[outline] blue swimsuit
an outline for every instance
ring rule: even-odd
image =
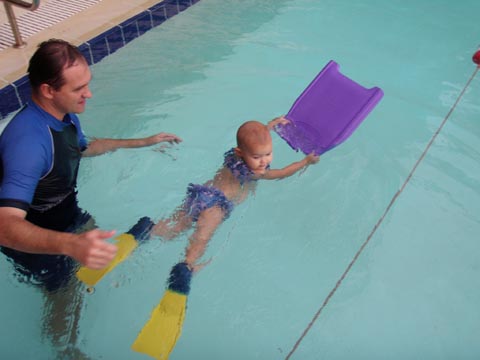
[[[40,227],[57,231],[72,232],[87,221],[90,216],[78,207],[76,193],[76,182],[81,153],[87,146],[87,141],[81,129],[78,117],[74,114],[67,114],[61,122],[35,104],[31,102],[14,117],[6,127],[0,137],[0,207],[12,207],[26,210],[26,220]],[[54,290],[64,285],[68,280],[76,264],[70,257],[58,255],[30,254],[0,246],[1,251],[14,261],[15,269],[35,283],[43,284],[48,290]]]
[[[193,221],[196,222],[201,213],[205,210],[212,207],[217,206],[223,210],[225,219],[228,218],[234,207],[234,203],[228,199],[222,191],[212,186],[193,184],[189,184],[187,191],[187,196],[184,205],[186,212],[191,216]],[[231,149],[224,154],[224,166],[228,168],[234,176],[235,178],[239,180],[241,185],[250,181],[254,181],[252,177],[254,174],[248,167],[242,159],[236,156],[233,149]]]

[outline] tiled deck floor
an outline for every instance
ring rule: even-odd
[[[26,47],[19,49],[12,47],[0,50],[0,88],[1,88],[21,78],[26,72],[28,61],[31,56],[40,42],[51,38],[62,38],[76,45],[78,45],[131,17],[162,1],[160,0],[103,0],[94,4],[89,7],[74,14],[64,20],[59,22],[24,39],[27,43]],[[0,25],[8,23],[6,13],[2,2],[0,9]],[[19,20],[27,11],[14,6],[14,13]],[[56,1],[54,0],[41,0],[39,9],[46,6],[50,2]]]

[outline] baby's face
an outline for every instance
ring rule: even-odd
[[[272,147],[272,142],[271,141],[261,144],[253,144],[241,150],[241,155],[244,161],[250,170],[256,175],[261,175],[265,174],[268,166],[271,162],[273,158]]]

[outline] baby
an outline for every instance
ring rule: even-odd
[[[152,233],[168,240],[174,238],[183,232],[189,229],[195,224],[195,229],[189,240],[184,261],[191,270],[198,270],[201,266],[197,262],[202,256],[210,239],[219,225],[229,216],[234,206],[245,200],[249,193],[255,189],[258,180],[263,179],[268,180],[284,178],[290,176],[309,165],[319,162],[319,157],[312,153],[301,160],[293,163],[281,169],[271,169],[270,164],[273,158],[272,141],[270,132],[276,125],[285,125],[289,121],[282,116],[274,119],[265,125],[257,121],[248,121],[241,125],[237,132],[237,146],[225,153],[223,166],[215,175],[213,179],[202,185],[194,184],[189,184],[186,198],[182,206],[169,218],[158,222],[152,229]]]

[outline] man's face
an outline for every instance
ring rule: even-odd
[[[62,118],[67,113],[80,113],[84,112],[86,104],[86,100],[92,96],[92,95],[89,89],[89,83],[91,79],[91,73],[87,63],[84,61],[78,60],[71,66],[63,70],[63,77],[65,81],[64,85],[59,90],[52,90],[52,100],[54,108]]]

